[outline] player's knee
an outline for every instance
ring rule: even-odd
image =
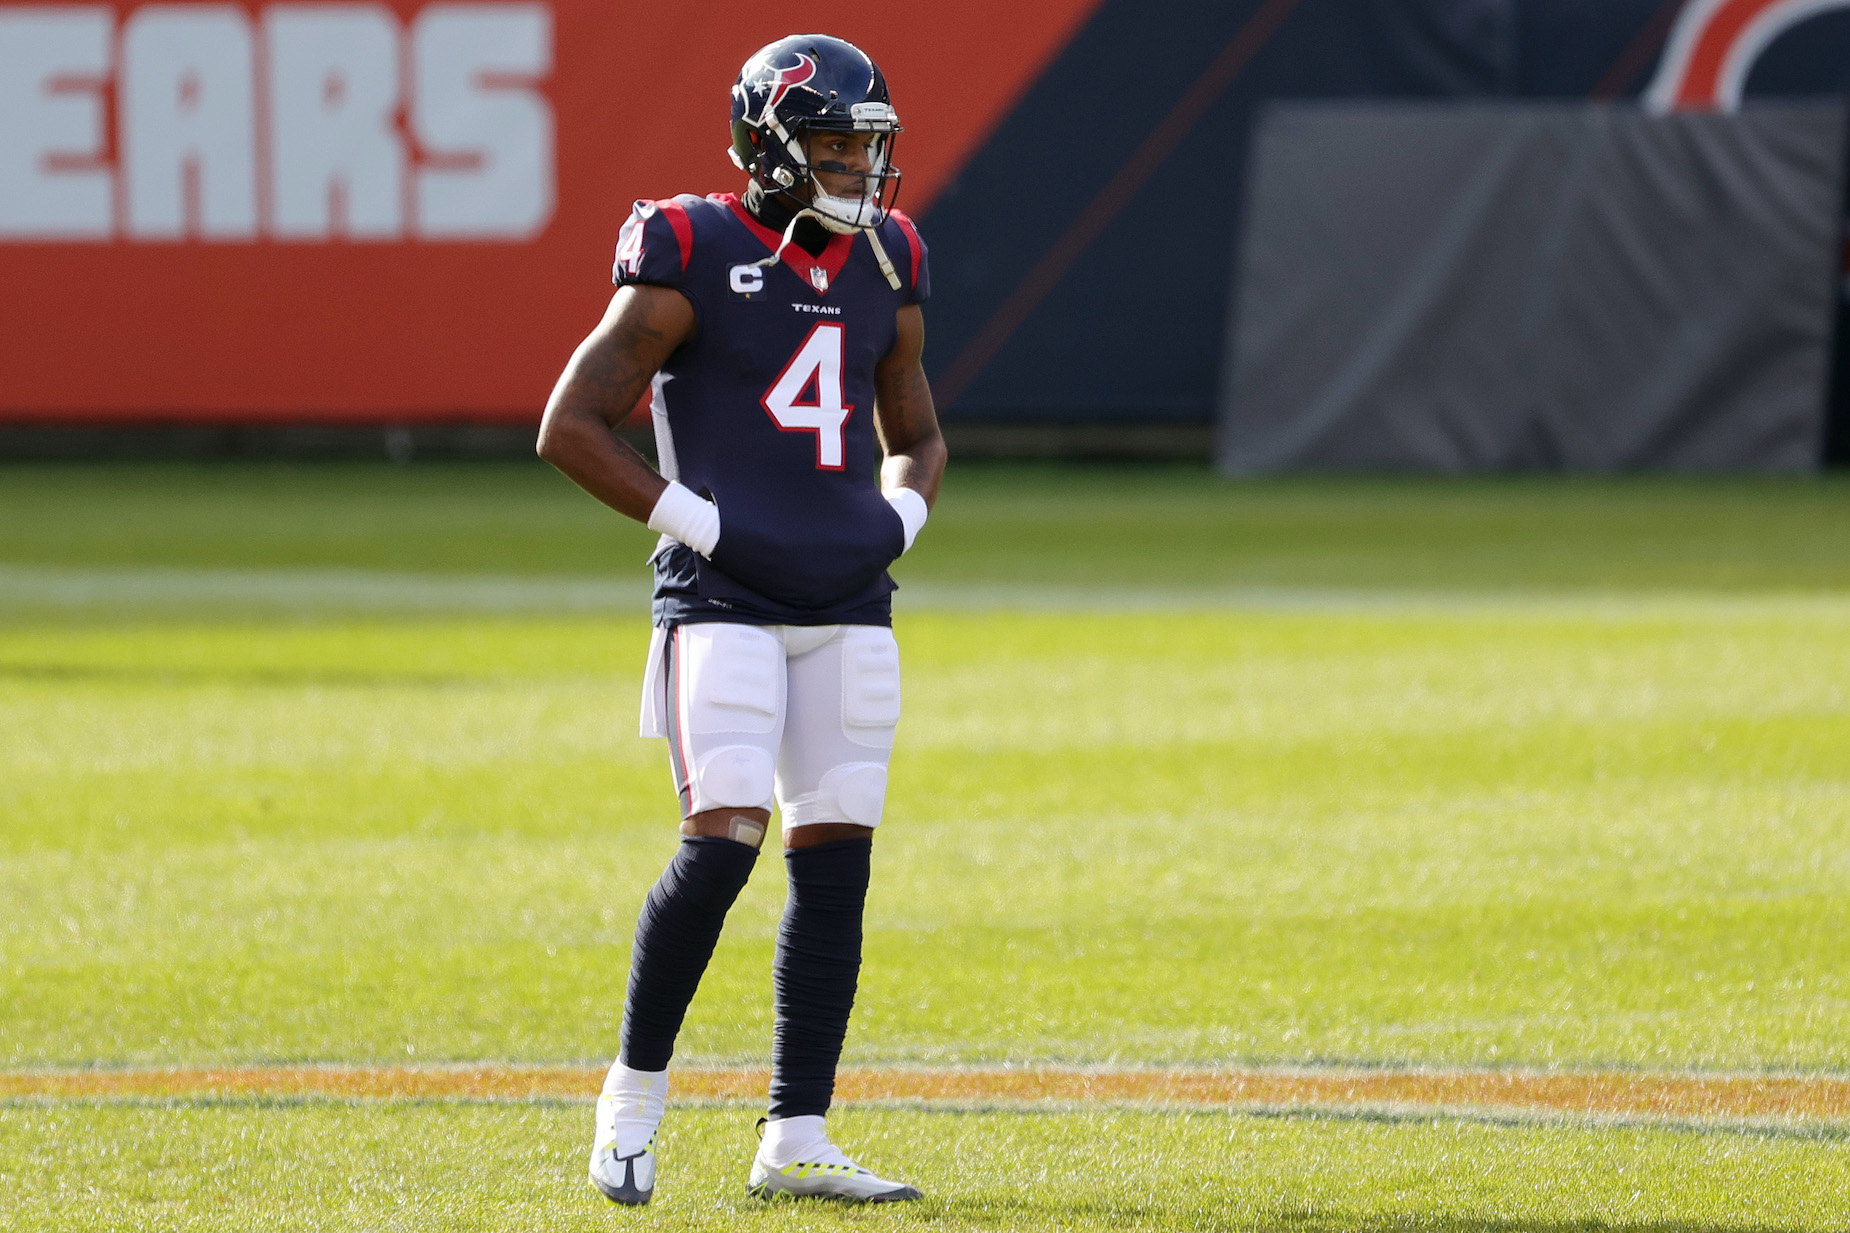
[[[769,808],[774,792],[774,764],[767,751],[754,746],[734,745],[720,747],[707,752],[699,759],[695,771],[695,797],[691,814],[717,808]]]

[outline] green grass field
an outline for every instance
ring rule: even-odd
[[[929,530],[896,571],[907,706],[879,848],[851,1064],[1466,1066],[1850,1073],[1850,485],[1841,481],[1302,481],[1224,486],[1200,470],[973,466],[955,470]],[[0,468],[0,1069],[292,1062],[600,1061],[613,1051],[630,926],[676,835],[663,748],[634,736],[649,540],[540,467],[282,468]],[[740,1196],[755,1110],[707,1106],[676,1111],[656,1207],[615,1212],[582,1182],[588,1104],[16,1100],[0,1104],[0,1227],[27,1229],[509,1229],[781,1227],[1806,1230],[1850,1226],[1850,1125],[1742,1129],[1098,1110],[849,1109],[842,1138],[934,1195],[910,1212],[757,1211]],[[687,1063],[759,1063],[769,1055],[768,967],[783,871],[767,858],[733,916],[680,1047]]]

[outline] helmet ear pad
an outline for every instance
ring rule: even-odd
[[[743,119],[733,119],[731,123],[731,156],[735,164],[743,170],[756,174],[760,169],[759,165],[762,155],[759,133]]]
[[[769,192],[789,191],[809,179],[809,168],[803,158],[743,119],[734,119],[731,124],[733,141],[730,153],[733,162],[748,173]],[[801,148],[799,137],[792,137],[789,144]],[[795,200],[797,207],[805,203]]]

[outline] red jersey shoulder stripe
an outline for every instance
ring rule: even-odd
[[[683,273],[687,270],[692,254],[693,236],[692,225],[685,209],[679,202],[672,199],[665,199],[652,203],[668,221],[677,240]]]
[[[907,241],[911,256],[910,275],[910,286],[916,289],[922,256],[922,242],[909,216],[896,208],[888,212],[899,225]]]

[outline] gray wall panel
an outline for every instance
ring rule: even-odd
[[[1840,236],[1844,119],[1841,107],[1764,106],[1736,115],[1649,116],[1629,107],[1537,104],[1446,105],[1281,105],[1265,117],[1255,144],[1246,230],[1220,400],[1219,461],[1231,473],[1317,468],[1461,471],[1508,469],[1807,469],[1818,464]]]

